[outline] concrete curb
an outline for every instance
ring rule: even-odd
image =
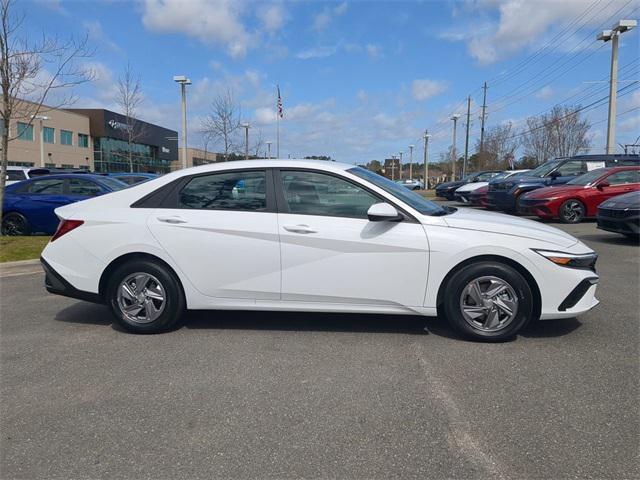
[[[34,259],[18,261],[8,262],[1,262],[0,265],[0,270],[4,267],[10,268],[11,267],[27,266],[34,265],[39,265],[40,263],[39,257],[38,259]]]
[[[38,274],[43,272],[39,259],[29,260],[0,263],[0,278],[5,278],[26,275]]]

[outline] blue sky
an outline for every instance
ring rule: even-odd
[[[129,61],[141,80],[145,98],[139,117],[148,121],[179,130],[179,90],[171,76],[184,73],[194,81],[188,92],[190,146],[202,145],[197,129],[215,93],[230,87],[242,107],[243,117],[252,124],[251,134],[275,141],[275,110],[276,84],[280,84],[286,117],[281,122],[281,156],[328,155],[343,161],[360,163],[388,157],[415,144],[414,155],[422,156],[421,136],[426,128],[433,133],[430,150],[433,161],[451,144],[451,113],[466,113],[465,96],[472,94],[471,145],[479,134],[479,106],[482,101],[482,82],[489,81],[487,127],[509,121],[521,129],[527,116],[545,111],[565,99],[586,105],[605,96],[611,47],[595,40],[596,33],[621,18],[638,18],[639,9],[635,0],[509,0],[368,2],[177,0],[101,1],[28,0],[19,4],[27,13],[26,36],[43,31],[60,37],[88,35],[96,54],[85,63],[95,72],[95,81],[78,89],[77,107],[102,107],[114,109],[115,82]],[[620,88],[627,87],[618,104],[618,143],[632,143],[640,133],[640,92],[638,88],[640,47],[639,32],[635,30],[623,35],[620,48]],[[585,113],[592,119],[593,153],[603,152],[607,112],[605,103]],[[464,146],[459,134],[458,150]]]

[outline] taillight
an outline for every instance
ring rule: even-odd
[[[52,242],[69,232],[82,225],[85,222],[81,220],[68,220],[62,219],[59,224],[56,231],[52,237],[50,241]]]

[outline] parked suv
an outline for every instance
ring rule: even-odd
[[[565,184],[576,177],[594,169],[607,167],[640,165],[640,155],[622,155],[580,155],[568,158],[560,158],[546,162],[527,174],[517,178],[497,179],[489,182],[487,198],[487,205],[492,208],[510,212],[518,211],[520,198],[523,193],[545,187]]]

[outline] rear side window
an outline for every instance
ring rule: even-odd
[[[611,185],[615,185],[635,183],[640,183],[640,170],[629,170],[615,173],[606,178],[605,181]]]
[[[26,189],[26,192],[33,194],[48,195],[63,195],[63,187],[64,179],[42,179],[31,182]]]
[[[586,172],[587,170],[585,162],[581,160],[569,160],[560,166],[557,170],[560,176],[572,176],[579,175]]]
[[[86,196],[95,196],[99,194],[102,190],[100,186],[93,182],[88,180],[82,179],[69,179],[69,195]]]
[[[195,209],[252,211],[265,211],[267,207],[266,190],[266,171],[238,171],[237,172],[217,173],[195,177],[188,182],[178,193],[178,208]]]

